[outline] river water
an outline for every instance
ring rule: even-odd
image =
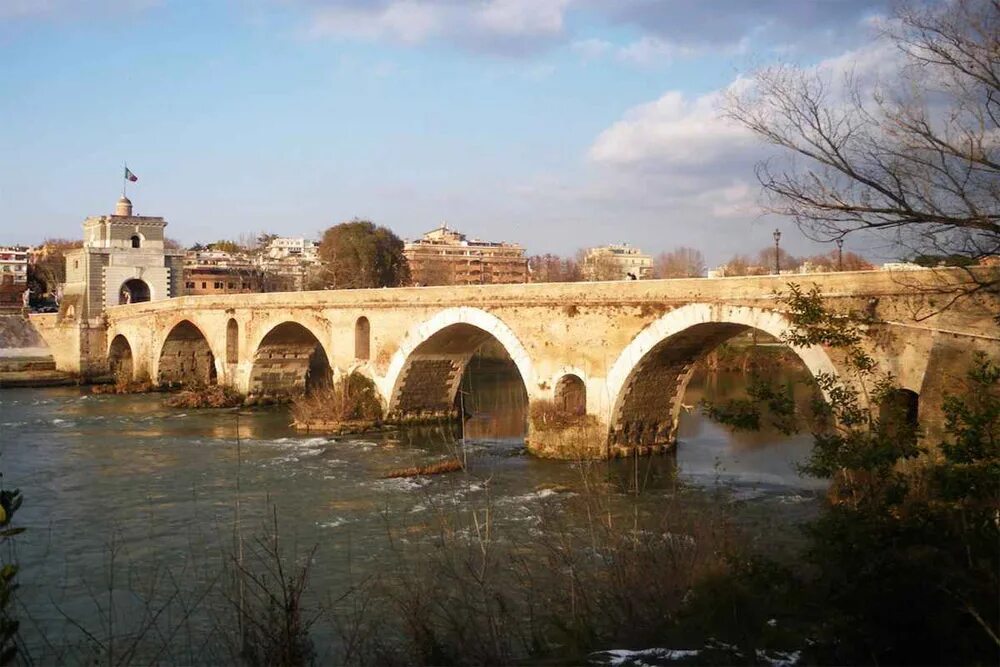
[[[435,508],[472,506],[488,497],[497,522],[531,521],[543,505],[552,508],[581,490],[580,465],[525,456],[517,430],[524,413],[499,410],[482,396],[514,396],[506,378],[480,381],[465,445],[441,428],[364,437],[333,437],[299,434],[290,429],[286,410],[177,410],[164,407],[162,395],[92,395],[86,388],[8,389],[0,393],[0,462],[5,488],[20,487],[25,499],[15,523],[28,529],[15,540],[16,557],[22,565],[17,610],[25,652],[38,662],[82,662],[109,649],[107,638],[133,633],[149,610],[136,601],[179,592],[191,604],[234,550],[234,506],[239,498],[241,532],[252,535],[278,516],[282,546],[302,556],[314,546],[309,588],[327,599],[337,597],[351,582],[386,567],[387,525],[404,525],[414,542],[434,536],[429,520]],[[605,477],[615,481],[614,493],[649,515],[664,511],[666,496],[730,505],[758,538],[771,539],[814,510],[822,484],[798,476],[795,466],[809,453],[809,436],[784,437],[775,433],[733,434],[694,411],[683,414],[676,455],[602,464]],[[704,396],[720,398],[740,392],[744,382],[740,375],[720,373],[693,379],[685,402],[694,406]],[[469,472],[417,478],[380,479],[391,470],[440,460],[456,453],[469,460]],[[186,644],[188,653],[142,657],[180,662],[220,659],[198,651],[197,631],[185,626],[185,637],[159,637],[168,644]],[[315,629],[319,660],[334,660],[337,638]],[[184,626],[175,607],[150,625]],[[190,613],[201,624],[222,611]]]

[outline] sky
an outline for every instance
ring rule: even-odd
[[[444,222],[472,237],[521,243],[529,253],[573,254],[578,248],[623,241],[654,253],[685,245],[701,250],[711,266],[770,245],[775,227],[782,229],[782,247],[797,255],[831,251],[806,239],[789,221],[763,215],[753,165],[768,153],[751,135],[719,116],[720,97],[763,65],[779,62],[821,68],[892,60],[892,55],[873,45],[874,26],[887,9],[884,0],[199,0],[0,0],[0,243],[37,243],[47,237],[79,238],[84,217],[111,212],[120,193],[123,162],[140,178],[128,190],[137,214],[165,216],[168,235],[187,245],[260,232],[316,237],[328,226],[359,216],[389,227],[403,238],[413,238]],[[887,259],[848,240],[845,249]]]

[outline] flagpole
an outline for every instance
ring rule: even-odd
[[[123,178],[122,197],[126,197],[127,175],[127,162],[123,162],[123,170],[122,174]]]

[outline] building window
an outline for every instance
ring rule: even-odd
[[[141,238],[137,235],[133,235],[131,238],[131,248],[141,248]]]
[[[228,289],[233,289],[235,288],[235,284],[231,282],[230,281],[227,285]]]
[[[223,282],[219,281],[215,281],[217,282],[214,282],[214,288],[217,289],[222,289],[223,287]]]
[[[185,282],[185,286],[187,289],[191,289],[195,288],[195,283],[191,281]]]
[[[205,289],[207,288],[207,284],[206,282],[202,282],[201,285],[201,289]]]
[[[75,259],[73,264],[75,269],[79,268],[79,261]]]

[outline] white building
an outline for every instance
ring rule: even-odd
[[[271,240],[266,251],[267,256],[272,259],[284,259],[290,257],[302,259],[308,262],[317,262],[319,258],[318,252],[319,244],[315,241],[303,238],[279,237]]]
[[[583,275],[586,280],[607,280],[646,279],[651,277],[652,271],[652,257],[644,253],[638,248],[622,243],[592,248],[588,249],[584,257],[582,269]]]
[[[27,281],[28,253],[29,249],[24,246],[0,246],[0,283],[4,284],[25,285]]]
[[[162,217],[133,215],[132,202],[123,196],[118,202],[114,214],[90,217],[83,222],[84,238],[83,247],[66,252],[66,278],[60,312],[61,319],[76,318],[83,320],[99,317],[108,306],[169,298],[181,294],[183,251],[164,249],[164,229],[167,224]]]

